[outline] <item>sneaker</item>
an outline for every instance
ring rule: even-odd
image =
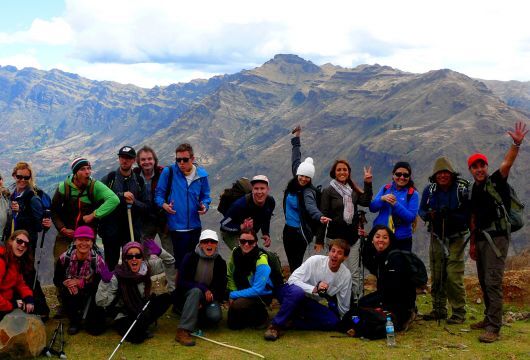
[[[463,324],[465,321],[465,319],[463,318],[458,317],[458,316],[452,315],[448,320],[447,318],[446,323],[450,325]]]
[[[481,321],[474,323],[470,325],[470,329],[474,330],[478,330],[485,329],[487,327],[488,323],[486,320],[481,320]]]
[[[270,324],[265,332],[264,336],[265,340],[271,341],[275,341],[280,337],[280,333],[279,329],[276,325]]]
[[[480,342],[485,343],[492,343],[499,340],[500,336],[498,332],[485,331],[485,332],[481,334],[478,338]]]
[[[430,321],[445,320],[447,317],[447,315],[441,314],[433,310],[428,314],[424,314],[422,317],[422,319],[426,321]]]
[[[183,329],[178,328],[176,333],[175,340],[184,346],[193,346],[195,345],[195,341],[192,337],[191,338],[190,331]]]

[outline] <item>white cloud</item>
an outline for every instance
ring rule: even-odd
[[[15,66],[19,69],[26,67],[31,67],[35,68],[42,69],[42,65],[41,64],[35,55],[33,51],[27,51],[29,52],[14,55],[10,56],[0,57],[0,65],[5,65],[3,66],[10,65]]]
[[[68,23],[63,18],[54,18],[49,21],[37,18],[32,23],[30,27],[27,31],[19,31],[11,34],[5,33],[0,33],[0,44],[34,44],[62,45],[69,44],[72,40],[72,32]]]

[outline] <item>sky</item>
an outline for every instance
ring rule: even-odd
[[[447,68],[481,79],[530,81],[530,29],[527,18],[530,11],[530,2],[515,0],[496,1],[454,0],[437,1],[377,0],[370,1],[276,0],[261,1],[243,0],[65,0],[5,0],[0,3],[0,66],[32,67],[44,70],[57,69],[78,74],[93,80],[108,80],[150,88],[222,74],[229,74],[258,67],[278,54],[295,54],[318,65],[329,63],[351,68],[361,64],[380,64],[415,73]]]

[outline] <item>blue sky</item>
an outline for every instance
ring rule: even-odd
[[[380,0],[376,2],[306,0],[302,1],[269,0],[265,2],[242,0],[196,0],[192,2],[165,0],[73,0],[60,1],[15,0],[2,2],[0,17],[0,65],[29,66],[46,70],[57,68],[97,80],[110,80],[147,87],[169,84],[257,67],[279,53],[293,53],[320,65],[328,62],[345,67],[377,63],[416,73],[443,68],[449,68],[473,77],[489,79],[530,81],[530,27],[527,20],[530,8],[525,2],[513,0],[499,1],[461,1]]]

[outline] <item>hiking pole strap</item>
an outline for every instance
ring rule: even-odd
[[[495,244],[492,238],[488,232],[484,231],[482,231],[482,233],[488,242],[490,246],[494,252],[497,257],[497,258],[501,258],[502,256],[501,252]]]

